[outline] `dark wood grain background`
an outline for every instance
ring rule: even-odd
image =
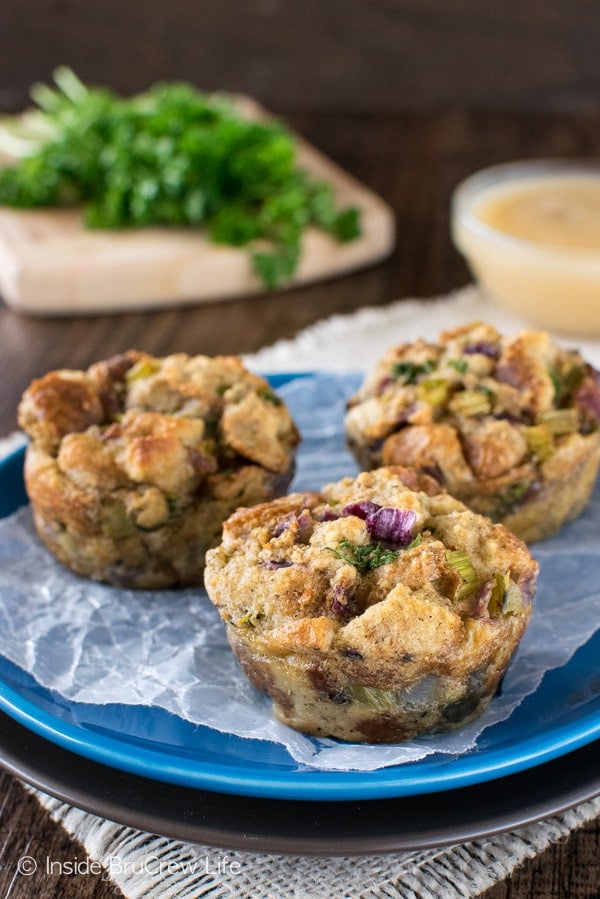
[[[0,0],[0,109],[13,110],[25,105],[29,85],[37,79],[48,80],[56,64],[67,63],[85,78],[129,94],[161,79],[185,78],[206,89],[227,89],[251,93],[285,118],[301,133],[388,200],[397,215],[398,239],[395,253],[385,264],[329,283],[262,297],[147,314],[47,320],[21,318],[0,303],[0,436],[15,428],[18,397],[33,377],[59,366],[83,367],[100,358],[134,345],[158,354],[174,351],[225,353],[250,352],[328,315],[370,305],[383,305],[400,296],[441,294],[468,281],[467,269],[451,244],[448,231],[448,203],[453,186],[470,171],[498,161],[531,156],[600,156],[600,4],[592,0],[523,0],[517,3],[480,0],[173,0],[160,4],[151,0]],[[16,877],[15,860],[24,853],[67,860],[84,854],[12,777],[0,774],[0,898],[119,896],[102,878]],[[526,865],[486,895],[487,899],[589,899],[600,896],[600,823],[596,821]]]
[[[101,0],[2,0],[0,7],[0,103],[6,107],[21,104],[32,81],[48,78],[54,66],[65,62],[85,78],[128,92],[143,90],[152,80],[180,78],[191,80],[203,88],[248,91],[280,112],[301,109],[388,111],[454,106],[525,109],[597,108],[599,92],[600,5],[594,0],[524,0],[502,3],[495,0],[195,0]]]

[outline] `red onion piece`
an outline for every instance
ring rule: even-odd
[[[284,516],[275,526],[272,532],[272,536],[276,538],[280,536],[286,531],[295,526],[297,530],[296,541],[307,542],[310,538],[313,528],[313,521],[310,513],[306,510],[302,510],[298,513],[292,512]]]
[[[417,519],[416,511],[383,507],[367,517],[366,524],[370,535],[373,539],[387,542],[397,546],[407,546],[413,539],[413,529]]]
[[[575,404],[587,419],[595,423],[600,422],[600,373],[593,368],[585,377],[575,396]]]
[[[344,516],[353,515],[364,520],[370,535],[375,540],[384,541],[395,546],[407,546],[414,538],[413,530],[417,517],[414,511],[382,506],[369,500],[365,500],[347,504],[342,511]]]
[[[331,606],[333,613],[343,618],[351,618],[356,612],[356,598],[353,591],[341,585],[335,585],[333,593],[333,597]]]
[[[340,517],[340,515],[335,513],[332,509],[324,509],[316,515],[317,520],[321,522],[338,520]]]
[[[498,358],[499,354],[499,348],[495,345],[486,341],[482,341],[469,344],[463,347],[463,353],[469,355],[476,354],[480,354],[492,359]]]
[[[376,512],[382,507],[376,503],[368,500],[364,500],[348,504],[343,508],[342,513],[344,516],[348,516],[352,515],[365,520],[371,515]]]

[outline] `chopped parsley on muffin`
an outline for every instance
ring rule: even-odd
[[[391,348],[368,375],[357,394],[349,402],[345,422],[348,444],[363,468],[396,464],[413,466],[436,477],[448,491],[476,511],[503,523],[526,542],[548,537],[564,523],[579,515],[590,498],[600,462],[600,374],[576,352],[562,349],[544,332],[527,331],[512,337],[503,337],[489,324],[473,323],[442,333],[436,344],[420,340]]]
[[[121,587],[160,588],[201,583],[205,552],[219,540],[223,520],[237,508],[275,498],[285,492],[292,480],[298,432],[287,408],[264,379],[247,371],[237,357],[172,355],[162,358],[133,350],[92,365],[87,371],[57,370],[35,380],[25,392],[19,408],[19,422],[30,438],[25,465],[25,482],[39,536],[59,560],[76,573]]]
[[[298,493],[234,513],[224,524],[222,544],[208,552],[205,576],[206,589],[225,622],[229,642],[248,678],[273,698],[275,713],[283,722],[305,733],[359,742],[399,742],[426,732],[455,729],[481,713],[489,704],[530,619],[538,567],[523,543],[503,526],[477,514],[446,493],[429,477],[398,466],[378,469],[325,486],[320,493]]]

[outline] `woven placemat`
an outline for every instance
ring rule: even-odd
[[[76,809],[37,791],[33,791],[55,820],[84,845],[90,857],[101,862],[110,877],[129,899],[186,899],[237,897],[242,899],[398,899],[454,899],[479,896],[482,891],[507,877],[517,866],[600,814],[600,797],[558,816],[505,834],[447,848],[357,857],[315,858],[281,856],[215,849],[154,836],[112,823]]]
[[[84,845],[90,857],[104,865],[108,875],[129,899],[196,899],[201,896],[259,899],[351,899],[398,897],[405,899],[450,899],[475,896],[506,877],[518,865],[600,814],[600,797],[559,815],[508,833],[447,848],[348,858],[305,858],[222,850],[159,837],[109,822],[68,805],[37,790],[31,791],[65,829]],[[367,369],[388,346],[420,336],[433,337],[442,329],[475,319],[485,319],[508,333],[526,324],[492,306],[472,287],[436,301],[404,301],[322,321],[300,333],[295,339],[281,342],[244,359],[253,369],[266,372],[329,369],[342,371]],[[588,359],[600,365],[600,342],[576,340]],[[23,441],[19,434],[0,442],[0,453],[5,454]]]

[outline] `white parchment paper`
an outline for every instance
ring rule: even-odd
[[[272,717],[270,700],[250,686],[228,647],[222,623],[203,590],[169,591],[125,591],[94,583],[71,574],[48,553],[36,537],[28,507],[0,523],[0,654],[30,673],[42,686],[59,692],[71,702],[156,705],[190,721],[243,737],[275,741],[283,745],[297,762],[314,768],[370,770],[419,759],[433,752],[462,753],[473,747],[478,735],[489,726],[507,718],[523,699],[537,688],[546,671],[562,665],[595,633],[600,619],[600,491],[598,487],[585,513],[553,538],[533,548],[541,567],[535,614],[503,683],[502,692],[484,715],[458,732],[418,739],[406,744],[389,746],[354,745],[305,737],[280,724]],[[360,375],[327,373],[293,380],[279,391],[293,413],[303,436],[293,489],[318,489],[325,483],[357,472],[356,464],[344,447],[343,424],[344,403],[361,381]]]

